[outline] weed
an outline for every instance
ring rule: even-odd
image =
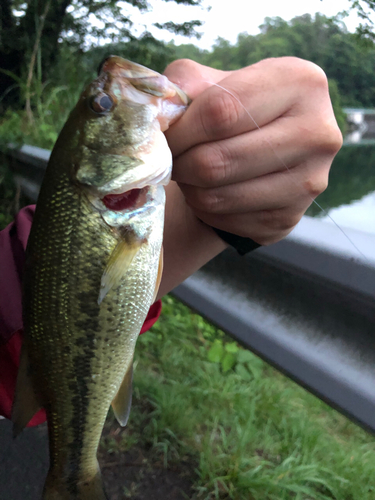
[[[186,457],[196,461],[198,481],[195,486],[198,499],[269,500],[374,500],[373,467],[375,460],[375,443],[372,437],[249,352],[243,349],[206,321],[170,297],[165,297],[163,315],[151,331],[140,337],[136,352],[135,389],[134,406],[130,421],[130,431],[138,434],[141,443],[162,456],[163,466],[170,466]],[[228,353],[232,355],[231,362],[224,361]]]

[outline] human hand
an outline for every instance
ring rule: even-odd
[[[271,244],[285,237],[299,221],[314,198],[327,187],[329,167],[343,140],[335,119],[329,97],[327,80],[323,71],[312,63],[292,57],[265,60],[237,71],[226,72],[206,67],[189,60],[177,60],[167,67],[165,74],[193,99],[187,113],[165,133],[174,157],[173,179],[177,182],[185,197],[186,202],[198,218],[209,225],[237,235],[248,237],[263,245]],[[217,87],[216,83],[228,90]]]

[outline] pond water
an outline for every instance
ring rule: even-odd
[[[309,208],[307,215],[318,217],[323,220],[333,223],[326,214],[327,212],[343,229],[351,228],[375,234],[375,136],[365,138],[358,142],[350,142],[350,138],[345,140],[344,145],[334,160],[331,171],[327,190],[316,199],[326,212],[322,212],[320,208],[314,204]]]

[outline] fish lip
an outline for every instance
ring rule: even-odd
[[[105,74],[109,73],[116,77],[124,78],[128,80],[131,85],[134,81],[139,80],[153,78],[164,82],[163,93],[158,97],[163,97],[168,99],[172,99],[176,98],[180,100],[182,105],[186,107],[191,103],[191,99],[187,95],[187,94],[174,83],[169,80],[166,76],[139,64],[115,55],[109,55],[103,59],[98,68],[98,76],[100,77]]]
[[[116,194],[123,193],[132,189],[139,189],[151,185],[167,185],[171,179],[172,169],[172,155],[164,135],[161,131],[154,140],[152,153],[138,156],[141,163],[130,172],[126,171],[115,178],[96,188],[99,195]]]
[[[104,185],[96,188],[96,190],[100,197],[110,194],[119,194],[124,193],[133,189],[141,189],[148,186],[156,186],[160,185],[164,186],[168,184],[171,178],[171,169],[169,168],[164,169],[164,170],[134,181],[135,182],[128,183],[121,185],[117,188],[113,188],[113,184],[120,180],[122,176],[117,177]]]
[[[102,72],[104,66],[108,59],[113,58],[111,57],[116,57],[115,55],[111,54],[112,55],[105,56],[101,61],[98,66],[97,71],[97,75],[99,76]]]
[[[110,73],[117,76],[121,76],[129,79],[146,77],[155,76],[157,77],[162,76],[157,72],[139,64],[115,55],[110,55],[105,58],[100,64],[98,70],[99,77],[103,73]]]

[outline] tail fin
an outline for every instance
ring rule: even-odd
[[[80,480],[76,483],[72,483],[62,482],[61,479],[57,480],[55,475],[50,472],[47,477],[43,493],[42,500],[109,500],[104,490],[100,470],[92,478],[84,480]]]

